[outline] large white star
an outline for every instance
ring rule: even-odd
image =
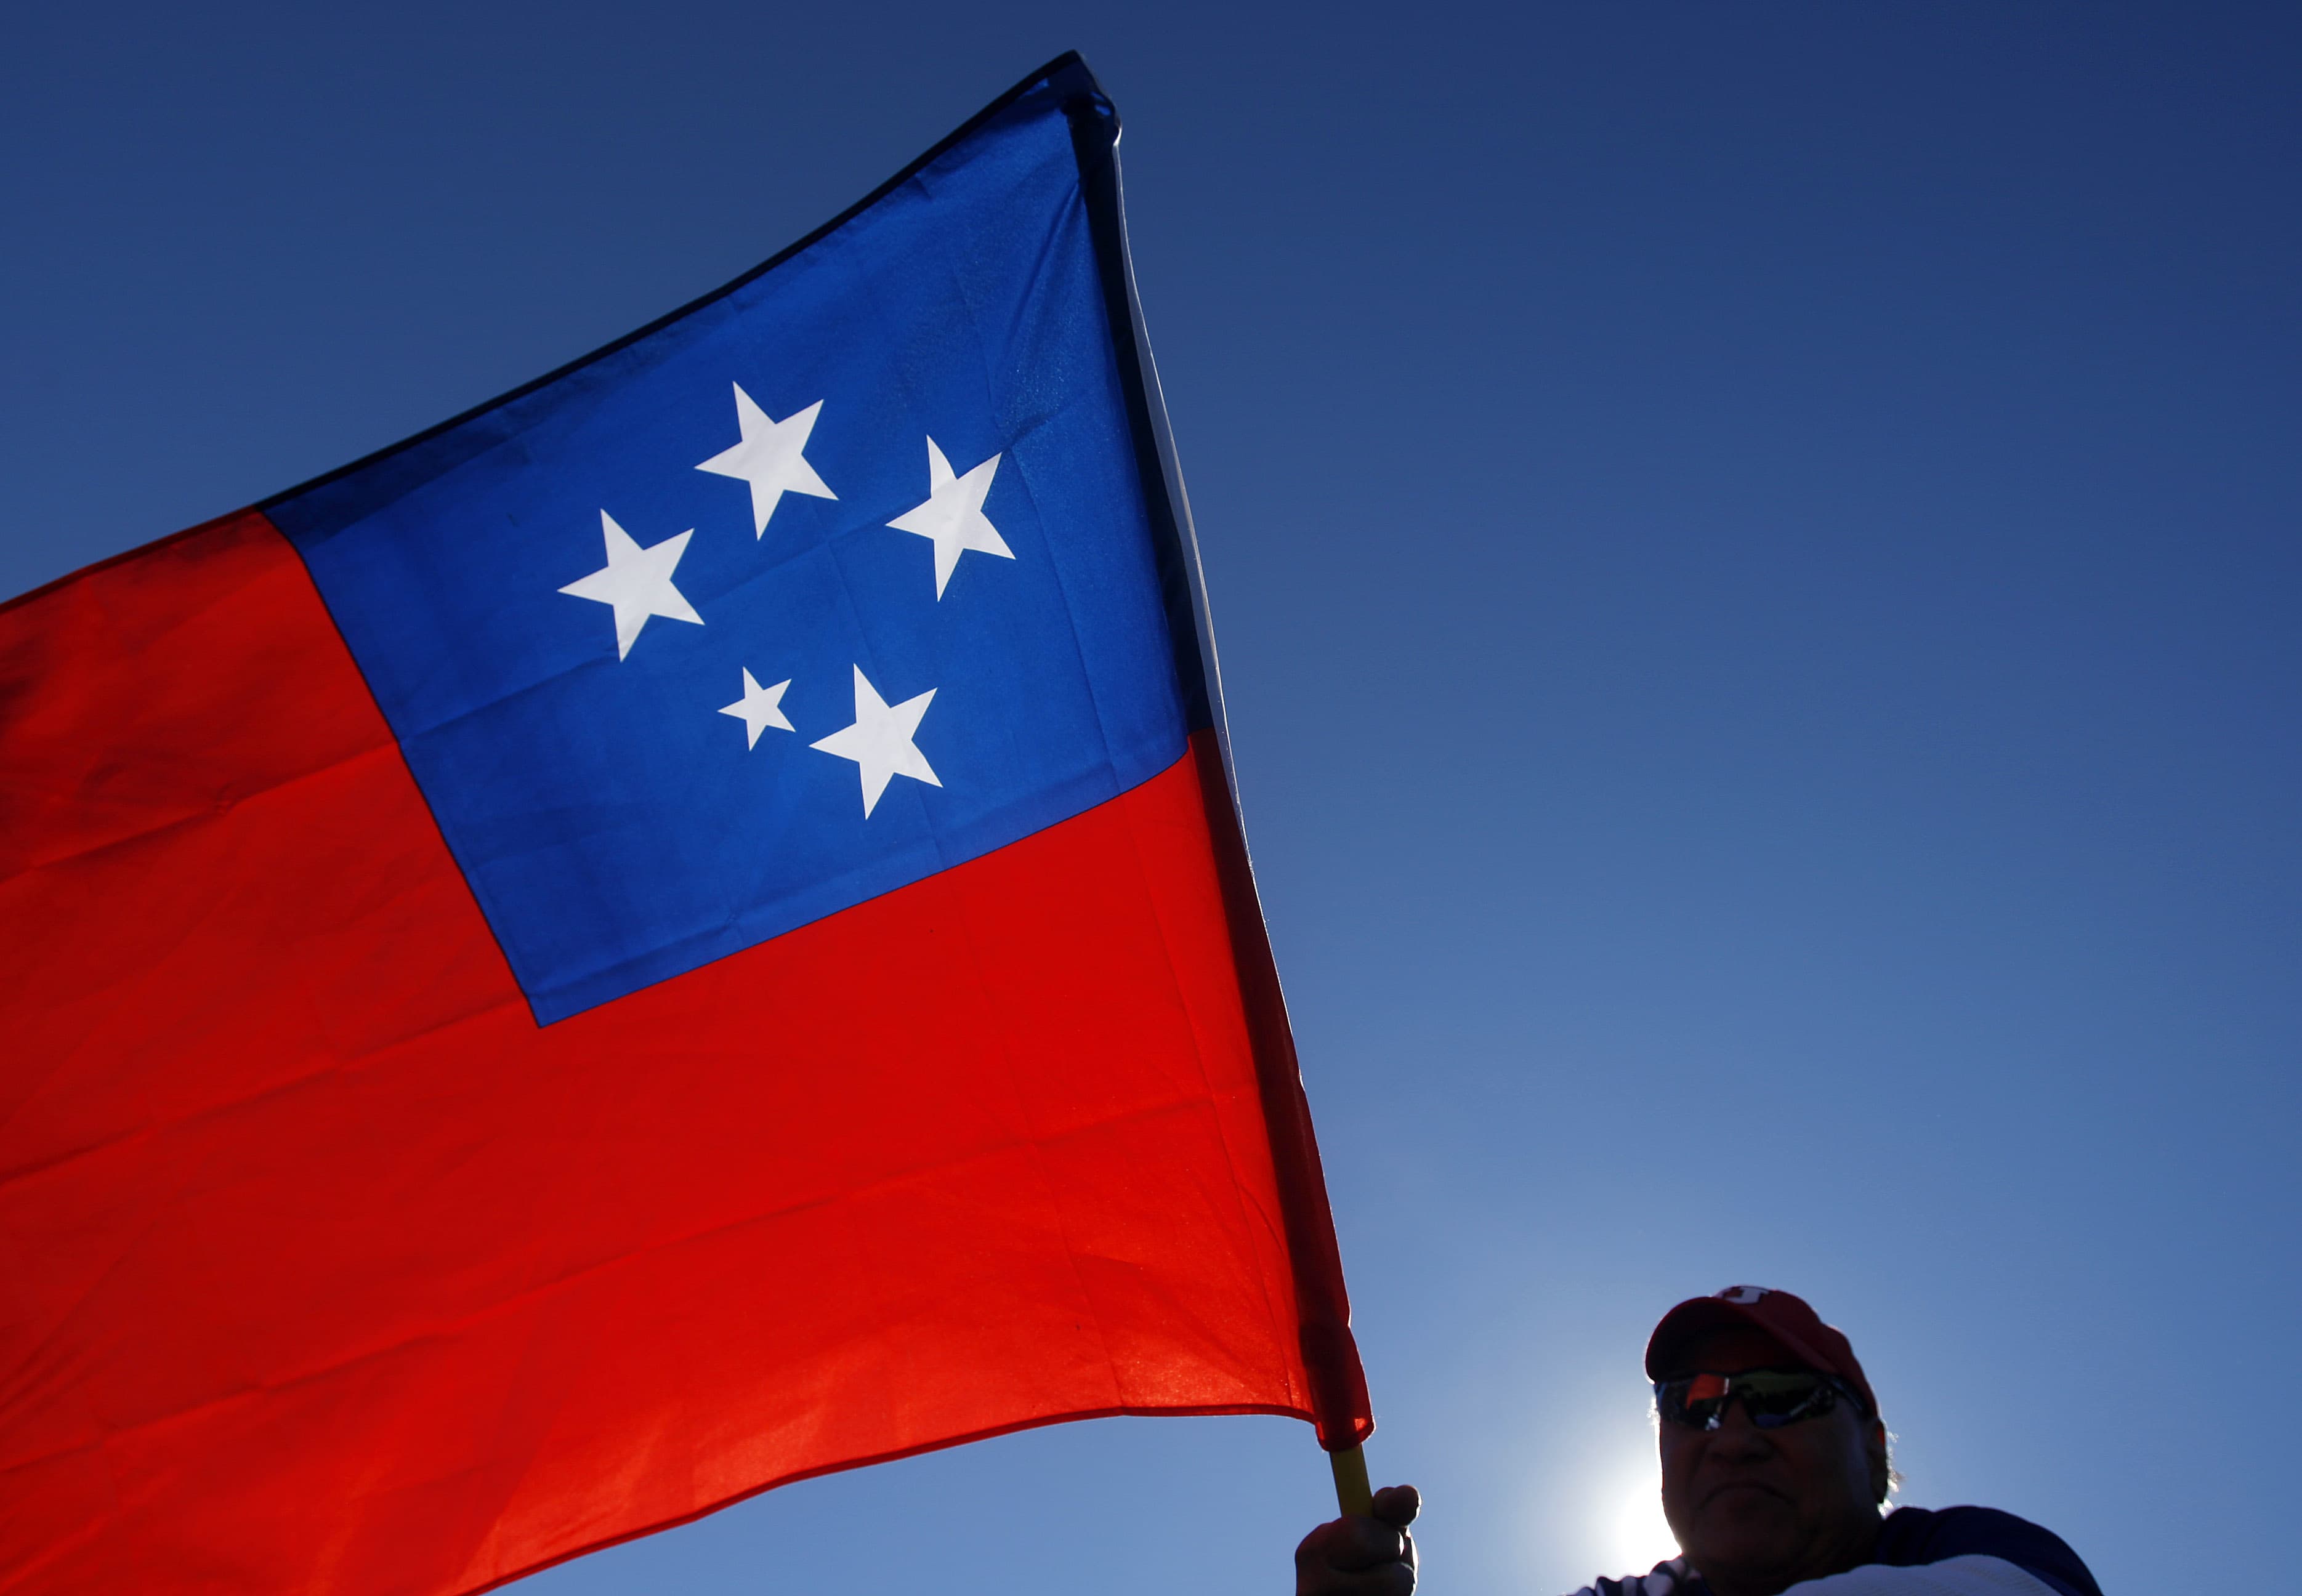
[[[930,436],[927,441],[930,475],[930,498],[887,525],[928,538],[933,542],[937,596],[939,601],[962,552],[972,550],[1012,559],[1015,557],[981,509],[1002,456],[995,455],[962,475],[955,475],[946,458]]]
[[[773,420],[737,385],[733,386],[743,441],[698,466],[697,469],[749,482],[755,520],[755,539],[762,534],[784,492],[792,491],[828,500],[837,499],[802,453],[823,404],[820,399],[781,422]]]
[[[769,726],[786,730],[795,729],[779,708],[782,697],[792,683],[787,679],[763,689],[745,667],[742,671],[743,698],[718,710],[719,713],[743,719],[747,728],[747,749],[755,747],[761,732]]]
[[[646,620],[655,615],[702,626],[702,619],[674,585],[672,576],[693,529],[643,549],[602,508],[607,566],[557,591],[612,606],[620,659],[627,657]]]
[[[855,724],[812,743],[811,747],[855,762],[859,768],[864,814],[868,819],[893,777],[898,774],[939,787],[942,784],[912,739],[936,693],[933,689],[891,707],[881,697],[857,666],[854,669]]]

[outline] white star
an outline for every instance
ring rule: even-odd
[[[858,666],[854,669],[855,724],[811,744],[814,748],[858,763],[864,814],[868,819],[894,775],[900,774],[938,787],[943,785],[912,740],[935,693],[933,689],[891,707],[884,701]]]
[[[743,719],[747,728],[747,749],[755,747],[762,730],[770,726],[787,730],[795,729],[779,708],[781,699],[792,682],[788,679],[763,689],[745,667],[742,671],[744,692],[741,700],[719,709],[717,712]]]
[[[824,401],[819,400],[780,423],[770,419],[739,386],[733,386],[743,441],[698,466],[697,469],[747,481],[751,486],[756,537],[761,536],[783,494],[788,491],[828,500],[837,499],[802,454]]]
[[[693,533],[693,528],[648,548],[641,548],[603,508],[601,514],[608,564],[602,569],[560,588],[559,592],[612,606],[620,659],[627,657],[646,620],[655,615],[702,626],[702,619],[672,584],[673,573]]]
[[[981,510],[1001,457],[996,454],[962,475],[955,476],[945,457],[930,436],[927,441],[930,475],[930,498],[887,525],[929,539],[934,545],[937,596],[939,601],[962,552],[972,550],[1012,559],[1015,557]]]

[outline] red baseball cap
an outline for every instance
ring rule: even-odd
[[[1874,1416],[1878,1412],[1877,1399],[1845,1335],[1823,1323],[1809,1304],[1788,1291],[1739,1284],[1678,1304],[1664,1315],[1651,1337],[1644,1358],[1648,1378],[1659,1380],[1693,1372],[1682,1361],[1691,1345],[1703,1335],[1724,1325],[1749,1325],[1772,1339],[1805,1367],[1839,1377],[1857,1390]]]

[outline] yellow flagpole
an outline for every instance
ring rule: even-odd
[[[1339,1505],[1344,1516],[1372,1516],[1372,1491],[1366,1462],[1361,1447],[1355,1446],[1329,1453]]]

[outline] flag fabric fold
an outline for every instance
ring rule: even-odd
[[[471,1592],[794,1479],[1035,1424],[1103,1415],[1257,1412],[1304,1416],[1336,1448],[1372,1431],[1316,1152],[1227,773],[1194,559],[1127,269],[1110,105],[1076,56],[1038,71],[855,208],[730,287],[502,399],[266,504],[88,569],[0,609],[0,1591]]]

